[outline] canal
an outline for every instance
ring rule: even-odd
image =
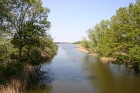
[[[116,65],[111,63],[105,64],[102,63],[97,59],[90,55],[81,52],[77,50],[77,46],[73,44],[58,44],[59,47],[57,55],[50,61],[52,62],[42,64],[40,70],[45,73],[40,75],[40,79],[36,86],[37,87],[32,87],[28,89],[27,93],[140,93],[140,75],[128,70],[127,69],[125,65]]]

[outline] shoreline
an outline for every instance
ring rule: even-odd
[[[80,45],[78,43],[77,47],[78,46],[76,49],[87,54],[91,54],[89,51]]]
[[[97,54],[96,53],[92,53],[90,52],[85,48],[78,44],[77,46],[78,46],[76,49],[84,53],[92,55],[93,57],[97,57]],[[102,63],[107,63],[116,61],[116,58],[110,57],[101,57],[99,58]]]

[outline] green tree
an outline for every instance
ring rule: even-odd
[[[87,43],[89,43],[87,39],[84,37],[83,38],[82,42],[81,40],[81,45],[88,50],[89,48],[89,44]]]
[[[128,7],[123,7],[119,8],[116,12],[116,14],[111,17],[110,21],[106,20],[106,21],[103,20],[98,24],[94,27],[88,30],[88,36],[89,40],[87,44],[88,45],[88,49],[94,52],[98,53],[98,55],[103,56],[109,56],[117,58],[117,62],[125,62],[130,65],[131,65],[138,70],[139,68],[140,70],[140,53],[139,55],[140,47],[140,15],[140,5],[139,0],[137,0],[135,4],[131,3],[130,4]],[[84,40],[82,40],[86,42],[88,41]]]
[[[89,40],[90,44],[89,42],[89,47],[90,51],[95,52],[101,55],[105,54],[105,53],[107,46],[106,46],[108,42],[108,39],[105,35],[105,33],[107,33],[109,29],[110,25],[110,24],[109,20],[102,20],[99,24],[95,25],[96,26],[88,30],[88,37],[90,41]]]
[[[30,32],[30,42],[32,39],[32,42],[36,44],[37,40],[38,37],[34,35],[37,34],[41,33],[45,35],[46,34],[45,31],[46,30],[49,28],[50,28],[50,23],[47,19],[49,11],[49,9],[42,7],[41,0],[13,0],[5,4],[2,5],[5,5],[9,7],[10,5],[10,13],[8,14],[5,13],[7,12],[3,12],[3,18],[5,17],[6,22],[5,23],[5,24],[9,24],[9,30],[13,35],[12,43],[15,44],[13,45],[19,49],[19,59],[21,62],[22,51],[23,47],[27,46],[27,44],[29,44],[28,47],[28,49],[30,45],[30,48],[32,44],[30,43],[27,43],[26,39],[28,35],[27,34],[27,30],[29,35]],[[34,41],[33,39],[34,37]]]

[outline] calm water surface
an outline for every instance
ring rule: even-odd
[[[90,55],[85,54],[77,50],[77,46],[72,44],[59,44],[59,49],[57,54],[50,63],[46,63],[41,66],[41,71],[45,73],[41,74],[37,84],[36,83],[36,87],[32,87],[26,92],[29,93],[140,93],[140,75],[135,74],[133,71],[128,71],[125,66],[126,65],[116,65],[109,63],[110,64],[105,64],[101,63],[95,58]]]

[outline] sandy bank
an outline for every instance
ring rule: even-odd
[[[116,61],[116,58],[110,57],[101,57],[99,58],[101,62],[105,63],[112,62]],[[77,46],[79,47],[76,49],[87,54],[91,54],[92,56],[97,57],[97,54],[95,53],[91,53],[85,48],[78,44]]]
[[[85,48],[78,44],[77,46],[79,47],[76,49],[87,54],[93,55],[95,57],[98,55],[96,53],[92,53],[90,52]]]
[[[90,54],[90,52],[86,49],[80,45],[76,45],[79,47],[77,49],[82,52],[87,53],[85,54]]]

